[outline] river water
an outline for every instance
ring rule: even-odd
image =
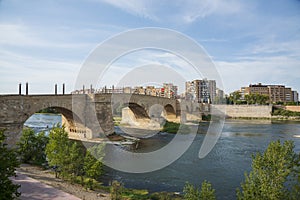
[[[211,152],[203,159],[198,159],[198,152],[205,136],[204,134],[197,134],[191,146],[180,158],[170,165],[160,170],[148,173],[137,174],[121,172],[107,168],[106,171],[105,179],[114,179],[123,182],[125,187],[141,189],[147,189],[152,192],[157,191],[164,191],[181,192],[184,186],[187,181],[195,185],[200,186],[202,181],[207,180],[211,182],[216,191],[217,199],[235,199],[236,189],[244,179],[244,172],[249,172],[251,168],[251,155],[265,150],[270,141],[279,140],[283,141],[288,140],[293,140],[295,145],[295,151],[300,153],[300,138],[296,137],[300,132],[300,122],[280,122],[256,121],[228,120],[225,124],[220,138]],[[32,116],[24,125],[34,128],[36,131],[49,129],[55,124],[61,121],[61,116],[57,115],[48,115],[38,114]],[[147,139],[143,140],[140,147],[142,151],[151,151],[151,149],[156,149],[165,145],[175,136],[171,134],[160,134]],[[206,129],[208,125],[204,125],[200,128]]]

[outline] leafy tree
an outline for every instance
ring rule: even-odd
[[[211,184],[205,180],[202,184],[200,194],[200,199],[207,200],[214,200],[216,199],[215,194],[215,190],[213,189]]]
[[[99,176],[103,174],[103,165],[101,161],[96,159],[89,151],[87,151],[84,160],[84,170],[87,177],[95,179],[99,177]]]
[[[20,156],[21,162],[28,163],[31,161],[32,161],[34,154],[36,144],[36,140],[35,133],[32,129],[28,128],[24,128],[26,129],[23,129],[22,134],[18,143],[17,144],[18,148],[18,152]]]
[[[231,93],[229,97],[229,101],[232,102],[234,103],[232,104],[236,104],[240,101],[241,95],[242,94],[238,91],[234,91],[236,92]]]
[[[299,179],[297,183],[291,178],[295,176],[297,165],[299,168],[299,156],[293,150],[294,146],[292,141],[285,141],[283,145],[280,144],[280,141],[275,141],[270,143],[267,149],[263,154],[257,153],[255,157],[253,156],[252,166],[252,170],[249,174],[245,173],[245,182],[241,184],[242,192],[237,188],[237,195],[238,199],[248,200],[249,199],[270,199],[274,200],[287,199],[293,199],[294,194],[297,194],[297,184],[299,187]],[[291,192],[291,185],[294,185],[295,190]]]
[[[50,132],[49,135],[49,142],[46,147],[46,155],[50,166],[53,166],[55,170],[55,174],[57,178],[60,173],[64,176],[67,174],[67,168],[70,163],[69,154],[69,143],[68,134],[64,129],[64,127],[55,126]]]
[[[186,184],[183,190],[184,194],[184,199],[187,200],[198,200],[200,197],[200,193],[199,189],[194,187],[194,186],[189,183],[186,183]]]
[[[185,185],[184,190],[184,199],[189,200],[214,200],[216,199],[215,195],[215,191],[212,187],[210,183],[205,180],[202,184],[201,187],[201,189],[199,189],[188,183]]]
[[[70,142],[68,149],[69,149],[69,156],[68,158],[69,164],[63,167],[66,169],[68,174],[70,174],[72,179],[71,178],[72,182],[77,176],[81,176],[82,178],[84,171],[84,155],[85,153],[83,147],[78,144],[80,143],[72,141],[74,142]]]
[[[41,132],[36,135],[37,146],[36,144],[36,146],[35,157],[34,155],[35,160],[35,164],[42,164],[47,162],[46,159],[46,155],[45,153],[46,147],[49,141],[49,137],[44,133],[46,132]]]
[[[267,104],[269,100],[269,96],[265,95],[260,95],[262,94],[253,93],[255,94],[249,94],[245,95],[245,99],[248,105],[249,104],[256,104],[265,105]]]
[[[15,150],[9,149],[7,148],[7,144],[5,144],[5,141],[6,137],[3,130],[0,130],[0,187],[0,200],[8,200],[16,198],[14,197],[18,197],[21,195],[18,191],[19,185],[17,185],[13,184],[9,177],[16,176],[15,171],[15,170],[19,165],[16,154]]]
[[[48,142],[48,138],[45,134],[44,132],[41,132],[36,135],[34,131],[33,130],[29,128],[24,128],[26,129],[23,129],[22,135],[18,143],[17,142],[18,149],[18,153],[22,162],[26,163],[41,164],[45,163],[46,161],[45,149]]]
[[[92,179],[96,179],[102,175],[103,173],[103,165],[102,160],[104,156],[104,146],[101,144],[97,144],[92,147],[87,151],[86,152],[84,160],[84,168],[85,176],[89,178],[88,182],[88,186],[90,189],[94,189],[92,187]]]

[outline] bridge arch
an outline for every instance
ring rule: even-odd
[[[68,108],[59,106],[50,106],[50,107],[41,105],[43,106],[40,107],[36,106],[37,107],[31,109],[31,111],[27,114],[27,118],[24,119],[22,123],[23,124],[32,116],[36,113],[42,110],[47,109],[54,109],[57,113],[61,114],[61,123],[59,123],[65,127],[65,131],[68,132],[68,135],[70,139],[79,139],[86,138],[90,137],[90,130],[84,126],[84,124],[78,115]]]
[[[171,104],[166,104],[164,107],[164,114],[166,118],[168,121],[172,121],[176,120],[176,112],[174,108]]]

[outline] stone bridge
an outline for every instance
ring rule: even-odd
[[[1,108],[0,117],[0,129],[5,128],[8,136],[8,144],[14,144],[19,138],[25,121],[36,112],[46,108],[53,108],[62,114],[62,121],[71,138],[77,139],[84,138],[90,139],[99,137],[102,134],[108,135],[114,132],[113,116],[118,109],[127,109],[126,113],[134,116],[135,120],[144,119],[149,119],[157,117],[162,114],[168,120],[180,122],[186,120],[186,113],[192,114],[201,109],[201,108],[188,103],[180,102],[178,100],[166,98],[142,95],[132,94],[72,94],[68,95],[0,95],[0,102]]]

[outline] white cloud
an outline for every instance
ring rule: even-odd
[[[224,84],[227,93],[240,89],[240,87],[245,86],[256,83],[271,84],[282,84],[291,87],[295,90],[300,91],[300,74],[299,61],[295,59],[283,56],[277,56],[275,57],[270,57],[264,58],[258,57],[246,60],[247,59],[234,62],[224,61],[217,61],[216,63]]]
[[[173,1],[153,0],[101,0],[104,2],[121,9],[131,14],[139,16],[150,19],[156,21],[170,21],[174,22],[179,20],[179,22],[190,23],[200,18],[204,18],[214,14],[221,15],[234,14],[240,12],[242,8],[242,4],[237,0],[230,0],[226,1],[220,0],[177,0]]]
[[[127,12],[132,14],[136,15],[153,20],[157,21],[157,17],[153,12],[153,4],[154,2],[150,0],[151,1],[141,0],[101,0],[104,2],[110,4]]]

